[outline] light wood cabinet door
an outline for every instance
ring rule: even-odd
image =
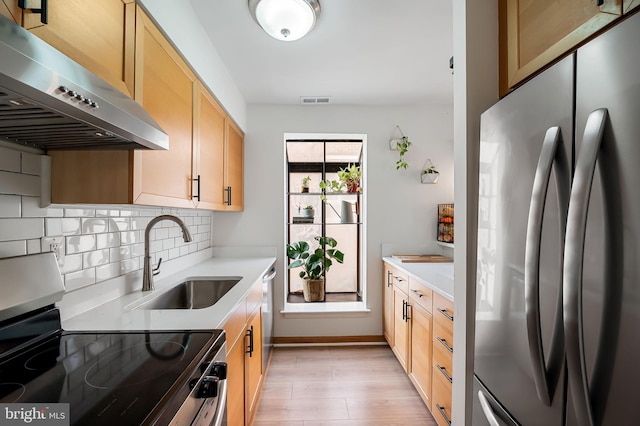
[[[411,326],[411,360],[409,372],[409,376],[427,406],[431,408],[432,365],[432,316],[428,311],[418,304],[412,302],[411,309],[411,318],[410,322]]]
[[[226,203],[225,210],[235,211],[239,211],[243,210],[244,191],[244,181],[243,177],[244,171],[243,167],[244,155],[244,136],[242,132],[230,118],[227,118],[226,165],[225,173],[226,179],[225,184],[225,188],[231,190],[227,192],[225,199]],[[231,203],[228,202],[228,196],[231,196]]]
[[[192,198],[193,142],[193,100],[196,81],[196,77],[179,55],[146,14],[138,7],[136,13],[136,52],[135,99],[142,105],[169,136],[169,151],[134,151],[134,182],[133,193],[134,203],[190,208],[194,207]]]
[[[199,82],[194,110],[195,120],[195,142],[196,146],[194,158],[195,170],[194,175],[198,176],[199,182],[192,191],[200,197],[195,196],[197,208],[206,208],[214,210],[224,210],[224,167],[226,119],[226,114],[203,85]]]
[[[92,0],[89,6],[85,0],[48,1],[48,25],[41,24],[41,14],[25,10],[23,17],[23,26],[43,40],[102,78],[128,96],[134,98],[134,52],[135,30],[135,0]]]
[[[228,376],[227,379],[227,424],[230,426],[245,426],[245,369],[244,365],[245,351],[245,340],[241,338],[236,341],[227,353]],[[233,340],[234,336],[227,336],[227,338]]]
[[[19,25],[21,25],[22,19],[22,10],[18,6],[18,0],[0,0],[0,14],[6,16],[12,20]]]
[[[407,305],[407,295],[395,286],[394,287],[394,344],[392,347],[394,353],[405,371],[409,371],[409,343],[409,325],[406,318],[409,308]]]
[[[249,320],[247,324],[247,330],[248,334],[246,342],[249,353],[245,353],[245,380],[246,392],[245,396],[246,418],[251,425],[258,403],[258,398],[260,391],[263,377],[262,364],[262,334],[261,309],[258,309]]]
[[[502,96],[512,88],[537,71],[543,68],[618,18],[622,13],[622,0],[604,0],[603,6],[597,6],[596,0],[568,0],[552,2],[529,0],[499,0],[500,24],[500,91]]]
[[[452,385],[438,372],[434,368],[433,375],[433,384],[432,413],[434,418],[439,426],[451,426],[452,410]]]
[[[383,321],[383,330],[384,336],[390,346],[393,347],[394,343],[394,306],[393,273],[392,268],[385,263],[384,265],[383,288],[384,286],[383,295],[384,300]]]

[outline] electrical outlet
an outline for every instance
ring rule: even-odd
[[[64,266],[65,247],[64,244],[64,237],[60,236],[54,237],[41,237],[41,252],[54,252],[59,266],[60,267]]]

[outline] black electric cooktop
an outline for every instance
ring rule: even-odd
[[[73,332],[59,331],[42,334],[42,326],[48,321],[41,317],[39,321],[23,324],[22,332],[13,336],[4,329],[0,341],[0,403],[70,403],[71,425],[139,425],[155,417],[169,406],[179,404],[179,396],[174,395],[183,384],[200,375],[200,364],[206,352],[213,346],[221,331],[147,332]],[[36,342],[24,336],[31,333],[41,336]]]

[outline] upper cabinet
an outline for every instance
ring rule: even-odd
[[[196,81],[195,75],[146,14],[138,9],[136,19],[135,98],[149,113],[169,136],[170,149],[166,151],[134,151],[134,203],[145,204],[190,207],[194,207],[191,197],[192,189],[194,144],[193,119],[194,96]]]
[[[57,151],[48,153],[52,158],[52,202],[63,204],[83,203],[98,204],[130,204],[240,211],[243,207],[243,135],[187,64],[146,14],[134,4],[135,28],[135,64],[134,99],[142,105],[169,136],[169,149],[165,151],[140,150],[132,151]]]
[[[225,148],[226,148],[225,161],[225,210],[236,211],[243,210],[244,189],[243,174],[244,138],[243,134],[231,119],[227,118],[226,133],[227,138]]]
[[[0,14],[8,17],[18,24],[20,25],[22,20],[22,15],[21,10],[18,6],[17,0],[0,0]]]
[[[85,0],[48,1],[48,24],[42,24],[40,14],[25,10],[23,14],[23,26],[31,32],[103,79],[130,97],[134,96],[134,66],[135,4],[134,0],[92,0],[89,6]],[[17,0],[11,1],[3,0],[7,3],[17,4]]]
[[[524,0],[499,0],[500,24],[500,95],[504,95],[525,79],[575,47],[622,15],[622,0],[604,0],[603,5],[598,6],[596,0],[570,0],[551,2]],[[638,2],[638,0],[632,0],[628,3]]]

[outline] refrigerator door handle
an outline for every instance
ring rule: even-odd
[[[483,412],[487,420],[491,426],[500,426],[496,416],[492,409],[488,400],[482,391],[483,390],[479,390],[477,395]]]
[[[608,116],[608,109],[597,109],[588,116],[580,154],[577,160],[571,194],[567,226],[563,273],[563,291],[564,307],[563,312],[568,378],[574,408],[578,424],[592,426],[600,424],[606,405],[617,343],[621,311],[622,253],[621,243],[622,237],[621,220],[617,219],[621,206],[616,172],[615,155],[609,152],[611,148],[602,144]],[[595,360],[590,384],[587,374],[585,349],[582,296],[583,292],[583,267],[589,203],[597,161],[600,170],[603,193],[606,259],[603,273],[604,287],[602,322]]]
[[[558,200],[561,236],[565,233],[569,196],[570,181],[569,164],[563,144],[562,134],[559,127],[555,126],[548,129],[545,135],[534,179],[528,219],[525,250],[525,271],[524,275],[525,291],[525,313],[530,355],[538,398],[546,405],[550,407],[558,383],[564,358],[563,324],[561,319],[562,311],[562,285],[557,286],[559,291],[548,360],[546,364],[542,341],[542,334],[540,308],[540,255],[544,212],[551,175],[552,167],[555,175]],[[560,249],[561,254],[564,248],[564,240]]]

